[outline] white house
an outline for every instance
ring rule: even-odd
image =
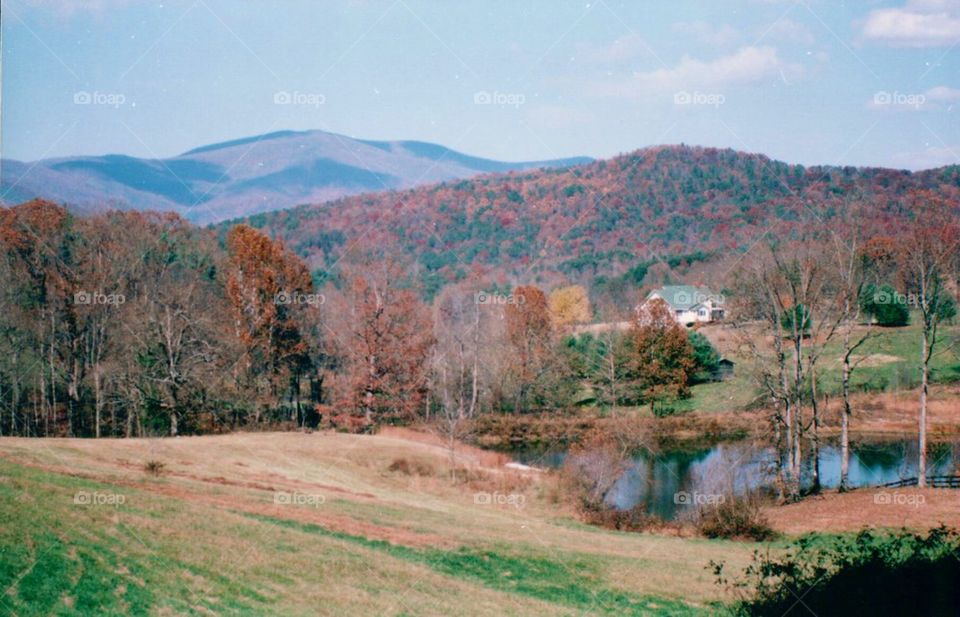
[[[667,285],[650,292],[645,300],[644,305],[655,299],[660,299],[666,302],[670,308],[675,320],[684,325],[691,326],[697,323],[709,323],[724,320],[724,299],[722,294],[716,294],[707,288],[688,285]]]

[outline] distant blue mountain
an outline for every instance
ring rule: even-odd
[[[436,144],[416,141],[384,141],[360,140],[321,131],[282,131],[198,147],[178,156],[166,159],[143,159],[120,155],[68,157],[27,163],[4,159],[0,173],[0,202],[13,204],[38,196],[62,203],[83,214],[112,208],[175,211],[197,223],[212,222],[360,193],[404,188],[485,173],[496,173],[545,167],[565,167],[592,161],[587,157],[531,162],[504,162],[470,156]]]

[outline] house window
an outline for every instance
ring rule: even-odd
[[[705,309],[700,309],[698,313],[700,317],[706,317],[707,315],[707,313]]]

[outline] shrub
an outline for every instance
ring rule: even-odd
[[[791,336],[796,332],[805,337],[809,336],[810,331],[812,324],[812,320],[810,310],[802,304],[798,304],[781,315],[781,325],[785,335]]]
[[[693,349],[696,370],[695,381],[704,381],[708,379],[710,374],[714,372],[718,369],[721,357],[719,353],[706,336],[699,332],[695,331],[690,331],[688,335],[690,343]]]
[[[889,616],[912,615],[936,616],[956,615],[960,600],[960,546],[956,531],[941,526],[925,536],[905,531],[891,535],[865,530],[854,537],[831,540],[809,536],[794,542],[784,555],[754,552],[753,563],[745,569],[743,579],[731,583],[723,575],[723,563],[710,562],[719,584],[730,588],[742,598],[733,608],[734,614],[743,616],[828,615],[858,615]]]
[[[906,298],[890,285],[885,284],[878,287],[869,283],[864,290],[860,302],[862,311],[873,318],[877,324],[884,327],[900,327],[908,324],[910,316]]]
[[[144,471],[149,474],[155,476],[160,476],[165,470],[165,464],[160,461],[151,459],[144,463]]]
[[[745,539],[760,541],[772,540],[777,535],[762,512],[760,499],[754,496],[737,497],[728,495],[717,503],[700,507],[697,514],[696,522],[698,531],[703,535],[709,538]]]
[[[645,509],[643,503],[628,509],[617,509],[612,507],[601,505],[586,506],[580,509],[583,520],[588,524],[610,529],[632,532],[638,532],[665,525],[664,521],[655,515],[649,514]]]
[[[411,461],[405,458],[399,458],[392,461],[388,468],[390,472],[400,473],[404,475],[429,476],[434,475],[435,471],[433,467],[427,463],[420,461]]]

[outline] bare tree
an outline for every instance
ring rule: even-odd
[[[918,486],[926,487],[927,429],[927,411],[930,374],[930,365],[939,337],[938,328],[948,302],[948,278],[956,272],[960,239],[960,226],[955,208],[947,201],[928,192],[916,192],[911,198],[913,217],[905,226],[898,254],[901,273],[907,290],[912,296],[921,319],[921,336],[920,367],[921,377],[918,421],[919,433]]]

